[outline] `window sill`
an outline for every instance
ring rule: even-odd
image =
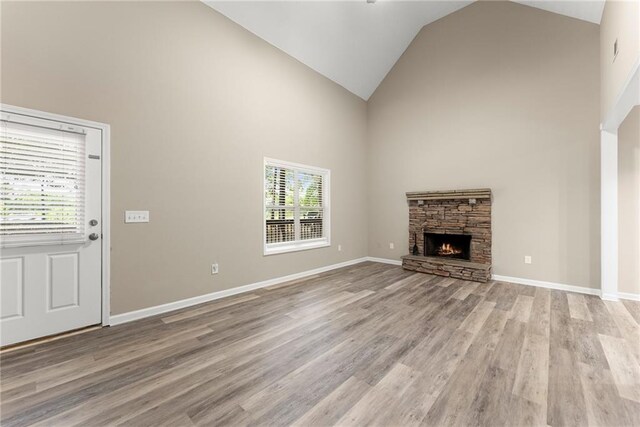
[[[322,239],[318,239],[311,241],[307,241],[283,244],[278,244],[265,246],[264,251],[265,256],[285,253],[301,251],[319,248],[326,247],[330,246],[330,241],[326,238]]]

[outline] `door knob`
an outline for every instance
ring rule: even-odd
[[[89,225],[92,226],[96,226],[98,223],[99,222],[95,219],[93,219],[89,221]]]
[[[99,234],[95,233],[91,233],[89,236],[89,239],[93,241],[97,240],[100,237]]]

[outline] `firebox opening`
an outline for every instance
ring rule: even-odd
[[[424,252],[425,256],[434,256],[450,258],[456,258],[468,260],[470,259],[470,251],[471,235],[446,234],[424,233]]]

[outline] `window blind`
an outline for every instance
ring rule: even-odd
[[[325,195],[326,173],[321,171],[315,172],[289,165],[266,162],[265,167],[265,236],[266,253],[270,248],[275,248],[298,243],[306,243],[316,240],[327,242],[325,222],[326,212]]]
[[[62,242],[80,240],[84,239],[85,185],[85,135],[78,133],[21,124],[2,120],[0,124],[0,235],[4,244],[19,242]]]
[[[297,182],[299,198],[300,234],[300,239],[305,240],[322,238],[324,236],[323,229],[323,176],[319,174],[315,174],[303,172],[297,172]]]

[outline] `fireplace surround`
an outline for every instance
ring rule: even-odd
[[[414,254],[402,257],[403,265],[405,269],[466,280],[485,282],[491,279],[491,209],[492,195],[490,189],[413,192],[406,194],[409,207],[409,250],[414,249]]]

